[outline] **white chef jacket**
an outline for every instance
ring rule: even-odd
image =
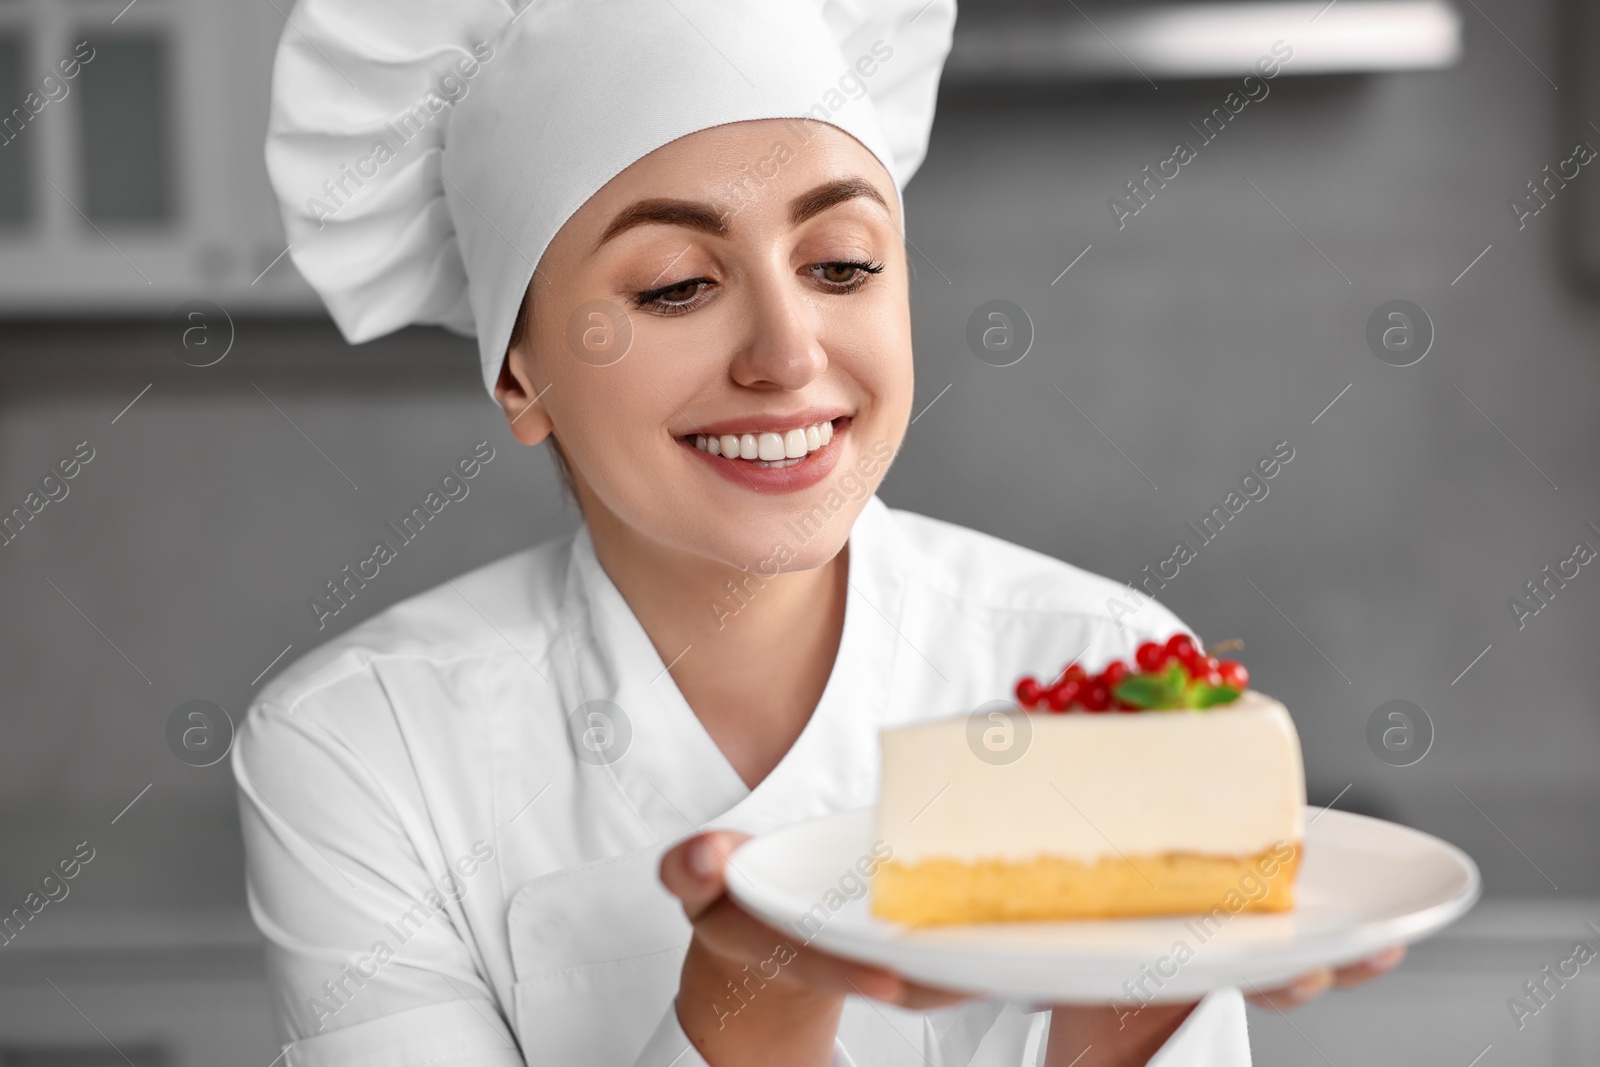
[[[240,792],[250,910],[265,939],[273,1008],[288,1067],[707,1067],[679,1024],[674,998],[692,927],[657,875],[662,852],[694,831],[711,826],[760,833],[804,818],[873,804],[878,786],[878,729],[966,709],[1006,694],[1017,676],[1048,674],[1077,653],[1089,667],[1185,628],[1168,610],[1105,578],[982,533],[896,509],[870,497],[849,535],[847,604],[839,653],[818,706],[790,750],[755,790],[747,788],[689,707],[632,611],[600,564],[587,529],[500,560],[394,606],[300,659],[263,689],[239,731],[231,761]],[[1044,1059],[1049,1011],[985,999],[920,1013],[851,995],[842,1013],[831,1063],[837,1067],[1032,1067]],[[1210,993],[1149,1062],[1156,1067],[1239,1067],[1250,1063],[1243,998],[1235,988]],[[1118,620],[1107,606],[1112,596],[1139,610]]]

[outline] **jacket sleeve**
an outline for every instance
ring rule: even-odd
[[[352,746],[341,740],[311,712],[258,701],[238,734],[232,756],[241,812],[249,909],[263,936],[274,1018],[288,1067],[519,1067],[525,1064],[490,986],[483,980],[476,951],[460,934],[467,922],[459,904],[472,880],[452,878],[448,859],[428,854],[426,828],[395,804]]]
[[[1244,1000],[1239,988],[1229,987],[1209,992],[1148,1062],[1147,1067],[1252,1067]]]

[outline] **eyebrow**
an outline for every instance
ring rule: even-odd
[[[709,203],[673,198],[652,198],[638,201],[618,213],[606,228],[595,246],[596,250],[621,233],[638,226],[650,224],[671,225],[696,230],[720,237],[728,234],[726,214]],[[797,226],[836,205],[860,198],[875,201],[887,212],[890,208],[883,196],[873,184],[861,177],[847,177],[823,183],[799,195],[790,202],[788,217],[791,226]]]

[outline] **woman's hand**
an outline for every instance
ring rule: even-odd
[[[844,999],[850,992],[912,1009],[927,1010],[969,999],[969,994],[931,988],[907,980],[892,971],[843,959],[806,946],[803,940],[763,924],[726,896],[724,872],[728,856],[750,835],[719,829],[692,836],[665,852],[659,870],[664,885],[680,899],[694,930],[681,975],[676,1007],[681,1027],[705,1059],[714,1066],[755,1062],[823,1067],[829,1063]]]
[[[1405,945],[1394,945],[1367,959],[1335,969],[1324,968],[1308,972],[1282,986],[1246,995],[1249,1001],[1259,1006],[1281,1009],[1306,1003],[1331,988],[1348,988],[1362,984],[1391,970],[1400,963],[1406,953]]]
[[[1162,1047],[1199,1001],[1165,1004],[1151,1004],[1131,1012],[1113,1006],[1057,1005],[1053,1009],[1045,1067],[1141,1067]],[[1335,969],[1325,968],[1311,971],[1280,987],[1246,994],[1251,1003],[1280,1010],[1308,1002],[1331,988],[1347,988],[1362,984],[1394,968],[1405,956],[1405,946],[1395,945],[1367,959]]]
[[[1134,1012],[1113,1005],[1091,1006],[1076,1004],[1059,1004],[1052,1007],[1045,1067],[1143,1067],[1199,1002],[1148,1004]]]

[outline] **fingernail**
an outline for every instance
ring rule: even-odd
[[[689,850],[687,859],[690,870],[700,878],[710,878],[716,875],[719,868],[718,857],[712,844],[703,837],[694,841]]]
[[[1379,954],[1374,963],[1374,968],[1380,972],[1392,969],[1404,959],[1405,953],[1405,946],[1394,946]]]

